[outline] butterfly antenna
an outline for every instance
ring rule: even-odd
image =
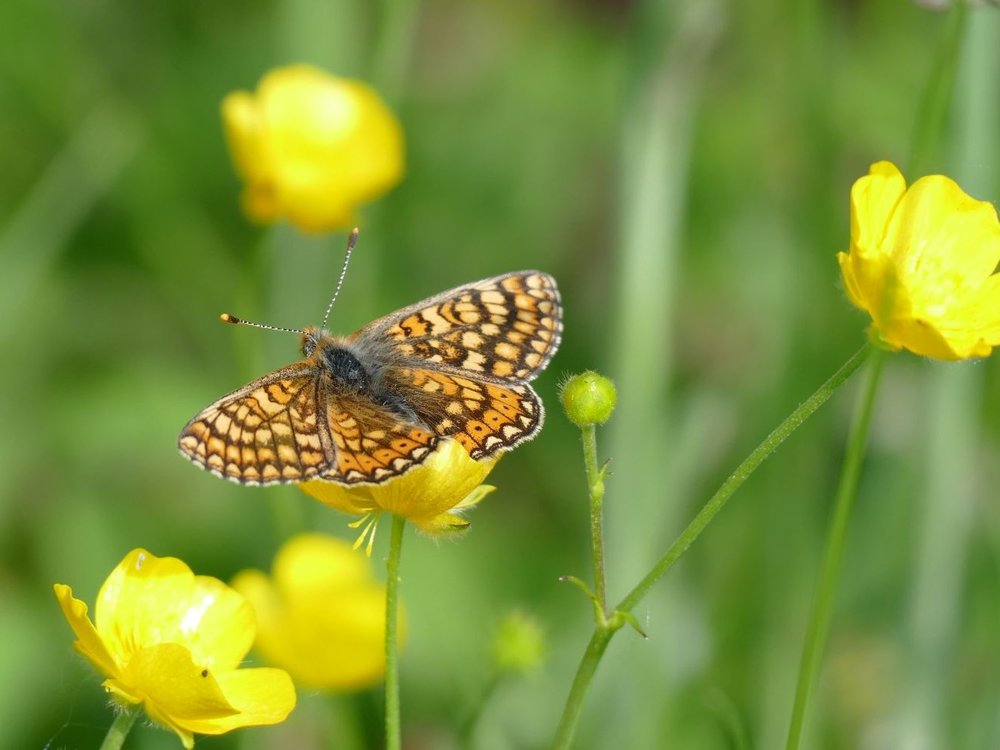
[[[228,313],[222,313],[219,318],[224,322],[239,325],[244,325],[264,330],[302,334],[304,331],[301,329],[294,329],[285,327],[281,327],[249,321],[237,317]]]
[[[342,268],[334,293],[326,309],[320,328],[325,329],[329,317],[335,302],[341,290],[344,281],[351,256],[357,242],[359,233],[359,229],[355,227],[350,234],[347,245],[344,262]]]

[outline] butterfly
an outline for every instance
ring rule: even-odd
[[[321,479],[344,485],[380,484],[400,475],[427,459],[444,437],[457,440],[475,460],[502,453],[537,435],[545,415],[541,400],[528,383],[546,367],[560,345],[563,313],[555,280],[544,272],[529,270],[500,275],[454,288],[375,320],[346,337],[334,336],[321,326],[301,330],[303,359],[268,374],[223,397],[197,414],[181,431],[177,445],[184,456],[215,475],[246,485],[268,485]],[[244,322],[224,315],[231,322]]]

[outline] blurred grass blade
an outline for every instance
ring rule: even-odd
[[[65,247],[74,232],[86,218],[96,204],[111,188],[140,145],[142,137],[135,119],[120,103],[104,100],[82,121],[66,145],[52,160],[0,234],[0,254],[5,271],[0,277],[0,319],[8,326],[16,326],[18,314]]]
[[[966,573],[974,524],[977,488],[990,480],[982,474],[979,448],[982,444],[980,417],[983,412],[984,369],[980,367],[937,365],[926,378],[930,411],[926,433],[926,460],[922,462],[924,491],[916,498],[920,518],[910,596],[905,660],[910,678],[900,698],[896,745],[945,747],[953,736],[948,729],[953,664],[960,662]],[[1000,13],[984,8],[971,10],[955,90],[955,121],[950,143],[952,169],[948,172],[972,195],[986,197],[1000,176],[995,159],[984,159],[982,154],[997,154],[1000,149],[1000,99],[989,94],[997,88],[995,71],[1000,70]],[[982,729],[993,736],[971,744],[999,746],[1000,726]],[[996,704],[996,693],[982,696],[983,708]]]

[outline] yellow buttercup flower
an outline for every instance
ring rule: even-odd
[[[907,189],[903,176],[893,164],[883,161],[872,165],[869,174],[856,181],[851,192],[851,252],[837,254],[849,300],[873,317],[870,331],[876,343],[893,350],[905,348],[917,354],[947,360],[987,356],[1000,342],[1000,276],[996,272],[1000,254],[1000,229],[996,209],[988,202],[972,199],[952,180],[939,174],[921,178]]]
[[[286,542],[274,559],[272,578],[257,570],[241,571],[232,582],[233,587],[248,599],[256,612],[258,625],[255,648],[267,662],[287,670],[300,685],[320,689],[351,690],[369,686],[381,680],[385,669],[385,591],[373,577],[368,559],[345,542],[320,534],[302,534]]]
[[[452,439],[442,439],[429,459],[404,474],[382,484],[348,487],[316,479],[299,485],[305,492],[327,505],[347,514],[362,516],[360,523],[367,519],[372,520],[358,540],[359,545],[368,534],[370,547],[378,515],[384,511],[404,517],[417,528],[429,534],[437,534],[464,530],[470,522],[462,516],[463,512],[474,506],[496,488],[482,484],[500,457],[475,461],[458,442]]]
[[[227,139],[237,171],[246,183],[243,198],[244,210],[254,219],[265,223],[284,218],[306,232],[319,232],[353,226],[357,207],[381,195],[401,181],[404,167],[403,130],[393,114],[370,87],[359,81],[336,77],[310,65],[295,65],[271,70],[261,80],[255,93],[236,91],[223,100],[222,113]]]
[[[287,672],[271,668],[237,669],[251,645],[255,631],[253,612],[247,600],[216,578],[194,575],[187,565],[174,557],[159,558],[141,548],[130,552],[105,581],[99,593],[92,623],[85,602],[74,598],[70,586],[55,583],[54,590],[64,614],[78,639],[73,645],[106,677],[103,685],[114,700],[124,705],[141,705],[152,720],[176,732],[186,749],[194,746],[194,734],[216,735],[247,726],[275,724],[284,720],[296,704],[294,688]]]

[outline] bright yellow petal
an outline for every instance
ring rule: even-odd
[[[881,161],[871,165],[868,175],[857,180],[851,189],[851,253],[858,251],[864,254],[879,251],[886,229],[899,201],[905,192],[905,180],[895,165],[887,161]]]
[[[296,696],[293,684],[288,674],[284,670],[267,668],[251,668],[222,673],[218,677],[218,683],[227,700],[238,711],[228,716],[183,720],[184,728],[198,734],[216,735],[242,727],[272,725],[284,721],[296,705]]]
[[[64,615],[77,637],[74,647],[83,655],[105,676],[112,677],[118,675],[118,668],[114,658],[105,647],[97,631],[87,615],[88,607],[83,601],[73,598],[71,588],[63,584],[54,584],[54,591]]]
[[[374,500],[383,510],[412,519],[431,518],[449,510],[460,504],[479,485],[484,481],[500,457],[477,461],[471,458],[466,450],[455,440],[446,439],[441,441],[432,455],[422,464],[396,479],[370,488]]]
[[[845,290],[851,302],[857,307],[863,310],[868,310],[868,304],[865,292],[855,274],[852,256],[847,253],[841,252],[837,254],[837,258],[841,271]]]
[[[186,647],[201,666],[220,671],[235,668],[252,644],[254,629],[252,609],[239,595],[217,579],[194,575],[185,563],[175,558],[159,558],[144,550],[138,549],[130,553],[107,579],[98,597],[95,616],[97,630],[108,647],[123,663],[140,646],[149,646],[160,643],[177,643]]]
[[[247,92],[239,91],[230,94],[223,99],[221,110],[227,143],[230,149],[237,172],[243,177],[253,182],[272,179],[268,155],[264,151],[263,132],[265,126],[255,98]]]
[[[990,203],[971,198],[951,179],[937,174],[919,179],[907,192],[892,222],[886,239],[892,253],[897,259],[907,284],[925,291],[924,295],[948,303],[950,294],[971,286],[977,286],[996,270],[1000,257],[1000,229],[995,208]]]
[[[364,515],[377,507],[373,501],[368,487],[348,488],[338,484],[321,480],[313,480],[298,484],[300,489],[310,496],[335,510],[350,515]]]
[[[962,358],[949,341],[944,338],[934,325],[923,319],[904,317],[890,322],[887,326],[878,331],[883,341],[888,344],[890,348],[896,350],[904,348],[918,355],[949,361],[957,360]]]
[[[358,689],[378,682],[384,674],[384,591],[372,585],[343,591],[339,600],[325,602],[298,599],[284,602],[284,608],[272,627],[262,627],[259,632],[256,647],[265,661],[285,669],[301,684],[313,688],[343,690]]]
[[[384,588],[373,580],[369,559],[345,542],[321,534],[302,534],[286,543],[275,559],[273,581],[258,571],[243,571],[232,583],[254,606],[258,621],[256,648],[266,661],[289,671],[295,681],[312,688],[353,689],[370,685],[380,680],[384,672]]]
[[[485,479],[499,460],[499,456],[478,461],[471,458],[466,450],[454,439],[443,439],[427,460],[400,476],[378,485],[367,485],[348,489],[335,483],[316,480],[299,485],[303,491],[331,507],[352,515],[360,515],[379,510],[401,515],[418,525],[431,523],[432,519],[462,504]]]
[[[421,516],[411,518],[411,523],[422,532],[433,535],[460,532],[464,531],[470,526],[470,522],[460,513],[473,507],[489,494],[493,492],[496,488],[490,485],[480,485],[471,491],[463,500],[448,511],[432,517]]]
[[[369,560],[355,551],[345,542],[323,534],[298,534],[286,543],[275,557],[273,572],[276,583],[280,590],[294,593],[304,598],[311,598],[316,595],[335,595],[339,590],[351,588],[374,581]]]
[[[993,346],[1000,345],[1000,294],[995,272],[1000,261],[1000,223],[993,205],[969,197],[952,179],[938,175],[921,178],[907,190],[897,169],[884,161],[873,166],[869,175],[857,181],[852,189],[852,252],[838,255],[847,294],[853,303],[871,314],[873,338],[891,348],[906,348],[917,354],[949,360],[989,355]]]
[[[166,717],[175,723],[196,719],[214,718],[233,715],[237,710],[227,699],[218,683],[216,674],[194,660],[190,651],[177,643],[162,643],[137,650],[127,665],[122,668],[121,685],[142,697],[148,713],[154,718]]]
[[[255,95],[239,92],[228,97],[222,107],[227,136],[237,169],[247,182],[243,197],[244,207],[252,217],[262,221],[284,216],[305,231],[322,231],[350,225],[360,204],[376,198],[402,179],[404,160],[403,131],[397,120],[373,90],[361,82],[335,77],[311,65],[296,65],[274,69],[262,78]]]

